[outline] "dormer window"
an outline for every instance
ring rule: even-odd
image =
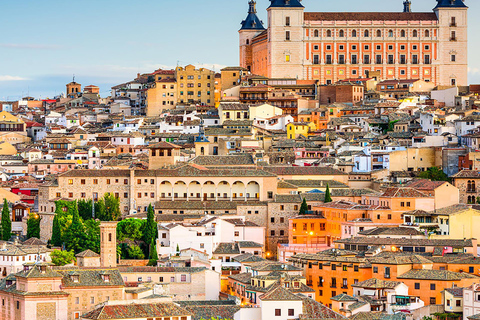
[[[79,275],[73,274],[75,275],[71,275],[71,279],[74,283],[78,283],[79,281]]]
[[[40,272],[42,273],[46,273],[46,269],[47,267],[43,265],[41,266],[40,267]]]
[[[294,282],[294,287],[297,288],[299,287],[299,282]]]
[[[102,277],[103,281],[107,283],[110,282],[110,276],[109,274],[106,274],[102,275]]]

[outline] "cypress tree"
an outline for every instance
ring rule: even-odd
[[[304,197],[300,208],[299,214],[301,215],[305,215],[306,214],[308,210],[308,206],[306,201],[306,197],[305,199]]]
[[[62,244],[62,236],[59,221],[58,215],[56,214],[53,221],[52,231],[51,244],[54,246],[61,246]]]
[[[326,187],[325,198],[324,203],[328,203],[333,201],[331,197],[329,186],[328,183]]]
[[[67,231],[65,236],[66,242],[66,246],[68,251],[73,250],[78,253],[84,250],[85,238],[85,228],[77,210],[76,207],[73,210],[72,222]]]
[[[31,238],[33,237],[40,238],[40,225],[41,217],[36,214],[30,214],[29,218],[27,221],[27,238]]]
[[[9,241],[11,237],[11,227],[12,223],[11,220],[10,211],[8,205],[7,199],[5,197],[2,212],[1,222],[2,236],[2,240],[7,241]]]
[[[154,210],[151,204],[150,204],[148,208],[147,215],[147,221],[145,225],[144,236],[144,241],[147,246],[152,243],[156,239],[157,235],[157,225],[155,221]]]
[[[151,241],[153,242],[150,245],[150,251],[149,262],[148,264],[152,266],[157,266],[158,256],[156,248],[155,241]]]

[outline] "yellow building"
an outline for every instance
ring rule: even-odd
[[[426,171],[428,168],[436,166],[438,161],[442,159],[437,159],[436,154],[435,148],[407,148],[407,150],[394,151],[390,153],[389,160],[390,164],[389,171]],[[438,166],[441,167],[441,161]]]
[[[316,130],[315,125],[314,123],[310,122],[309,123],[305,122],[292,122],[287,125],[287,137],[290,139],[295,139],[299,137],[301,135],[305,137],[309,137],[310,133]]]
[[[5,141],[0,141],[0,155],[16,155],[17,153],[17,149],[11,144]]]
[[[436,210],[432,219],[439,227],[440,235],[432,235],[431,238],[440,239],[465,239],[463,238],[472,239],[470,238],[480,239],[480,230],[478,227],[480,224],[480,211],[473,209],[467,205],[459,204],[456,205]]]
[[[177,84],[175,79],[171,78],[167,78],[158,81],[151,87],[147,90],[147,100],[146,113],[148,117],[159,116],[164,109],[169,109],[174,108],[177,103]]]
[[[5,111],[1,111],[0,114],[0,141],[4,141],[9,143],[13,145],[16,144],[29,142],[31,139],[27,136],[26,125],[23,120],[20,119]]]
[[[177,67],[176,71],[177,87],[177,104],[193,104],[214,105],[215,76],[215,72],[204,68],[197,69],[192,65],[188,65],[185,67]]]
[[[249,115],[249,105],[238,103],[226,103],[221,102],[218,107],[218,112],[220,120],[220,124],[222,124],[226,121],[240,121],[249,120],[250,116]]]

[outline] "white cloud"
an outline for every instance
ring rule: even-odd
[[[29,80],[29,79],[17,76],[4,75],[0,75],[0,81],[22,81]]]
[[[478,68],[473,68],[469,67],[468,69],[468,73],[472,75],[475,75],[480,73],[480,69]]]
[[[4,48],[19,49],[29,49],[52,50],[60,49],[62,47],[58,45],[40,44],[28,44],[8,43],[0,43],[0,47]]]

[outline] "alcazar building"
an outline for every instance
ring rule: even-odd
[[[253,73],[271,78],[294,78],[302,80],[319,80],[320,84],[334,83],[339,80],[371,76],[375,75],[379,79],[422,79],[440,85],[467,85],[467,7],[463,0],[437,0],[432,12],[412,12],[410,0],[405,0],[403,12],[306,12],[300,0],[272,0],[268,10],[268,22],[266,27],[256,14],[256,2],[252,0],[249,3],[249,12],[239,32],[240,44],[240,65],[248,69]]]

